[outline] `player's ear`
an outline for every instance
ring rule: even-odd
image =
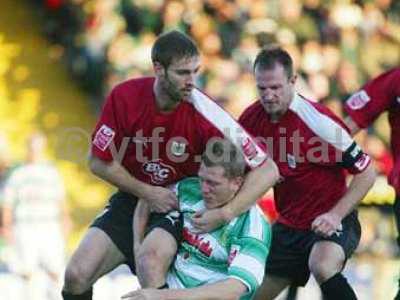
[[[289,77],[289,82],[293,85],[295,85],[297,78],[297,74],[293,74],[293,75],[290,79]]]
[[[238,176],[232,179],[233,186],[234,184],[234,189],[239,189],[243,183],[244,179],[242,176]]]
[[[165,68],[158,62],[154,62],[153,64],[153,68],[156,76],[164,76],[165,74]]]

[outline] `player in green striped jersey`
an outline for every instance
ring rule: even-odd
[[[175,187],[180,204],[180,210],[183,217],[182,243],[178,247],[177,256],[167,275],[167,282],[169,289],[144,289],[132,292],[124,296],[124,299],[135,300],[144,299],[148,300],[177,299],[252,299],[257,288],[263,280],[265,263],[269,250],[271,235],[270,227],[258,207],[254,206],[249,210],[226,224],[209,233],[197,233],[191,223],[192,217],[203,210],[216,208],[226,204],[232,199],[242,184],[245,168],[245,163],[240,153],[235,146],[226,141],[219,140],[207,146],[207,150],[203,156],[198,178],[188,178],[179,182]],[[172,224],[174,219],[170,218]]]

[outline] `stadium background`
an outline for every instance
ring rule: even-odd
[[[67,199],[73,226],[68,238],[68,254],[74,249],[91,219],[100,211],[111,188],[89,174],[85,162],[89,147],[90,134],[105,95],[113,85],[129,77],[151,74],[150,48],[157,34],[176,27],[190,34],[201,47],[203,67],[198,85],[236,117],[257,96],[252,76],[251,64],[260,45],[273,42],[281,44],[293,56],[300,79],[298,88],[306,96],[323,102],[341,116],[343,101],[366,81],[383,71],[400,64],[400,1],[392,0],[285,0],[203,0],[164,1],[160,0],[39,0],[23,1],[3,0],[0,6],[0,170],[18,164],[25,155],[25,138],[39,128],[50,140],[48,152],[62,173],[67,191]],[[356,287],[361,299],[389,299],[393,294],[399,271],[399,251],[394,242],[395,233],[390,205],[393,200],[393,191],[386,183],[385,177],[392,164],[388,147],[388,128],[386,116],[382,116],[368,132],[358,135],[357,139],[373,157],[380,175],[372,192],[367,196],[361,209],[363,236],[356,257],[347,269],[350,279]],[[0,273],[7,273],[8,248],[3,239],[0,245]],[[305,299],[319,298],[311,285]]]

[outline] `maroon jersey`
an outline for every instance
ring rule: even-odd
[[[236,132],[236,127],[240,127],[227,113],[219,112],[219,119],[212,123],[215,112],[199,112],[192,103],[182,101],[175,110],[169,113],[162,112],[157,109],[153,92],[154,78],[142,78],[127,81],[114,88],[107,99],[92,138],[92,155],[106,161],[117,160],[137,179],[150,184],[164,186],[175,182],[185,177],[197,175],[199,164],[207,142],[214,137],[223,137],[222,130],[217,129],[217,123],[221,128],[226,125]],[[192,94],[196,95],[196,105],[200,103],[207,103],[213,107],[213,102],[197,90]],[[242,148],[243,153],[249,148],[245,143]],[[252,158],[252,151],[247,157]]]
[[[354,174],[361,172],[369,165],[370,161],[369,157],[363,153],[350,136],[343,123],[323,105],[311,102],[296,94],[288,110],[278,123],[271,122],[262,105],[257,101],[244,111],[239,121],[243,127],[259,140],[263,140],[280,171],[281,181],[274,188],[274,193],[277,209],[280,215],[277,221],[298,229],[309,229],[312,222],[317,216],[330,210],[346,192],[345,169]]]
[[[389,118],[389,122],[391,129],[391,145],[394,161],[394,167],[389,177],[389,181],[395,188],[398,194],[400,191],[400,107],[400,68],[396,68],[382,74],[369,82],[359,91],[351,96],[346,102],[345,106],[345,110],[360,128],[367,128],[382,112],[387,111]]]
[[[198,90],[194,90],[192,102],[183,101],[170,113],[160,112],[157,108],[153,92],[154,78],[142,78],[127,81],[114,88],[105,103],[103,110],[92,137],[92,155],[106,161],[117,160],[137,179],[150,184],[164,186],[175,182],[185,177],[197,175],[202,153],[204,152],[207,142],[216,137],[224,137],[224,131],[234,133],[227,136],[242,152],[249,167],[257,167],[265,160],[266,154],[229,114],[216,105],[211,99]]]

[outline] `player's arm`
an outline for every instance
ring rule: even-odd
[[[13,238],[12,234],[13,214],[11,205],[6,204],[2,204],[1,206],[0,215],[2,222],[2,228],[1,233],[6,240],[7,242],[11,243]]]
[[[161,187],[149,185],[137,179],[128,172],[117,160],[105,161],[93,155],[89,158],[89,165],[91,172],[102,179],[124,191],[132,194],[149,202],[153,209],[158,212],[165,212],[177,208],[177,202],[176,195],[168,189]]]
[[[315,232],[324,236],[329,236],[341,229],[340,225],[343,218],[356,208],[359,203],[364,197],[372,186],[375,181],[376,177],[372,164],[369,164],[367,168],[361,173],[354,175],[353,179],[352,179],[347,191],[343,197],[339,201],[330,211],[317,217],[312,224],[312,228]]]
[[[267,158],[260,166],[251,170],[246,176],[242,186],[232,201],[221,208],[211,210],[207,210],[196,215],[192,219],[193,225],[201,232],[208,232],[217,227],[222,223],[226,223],[228,222],[237,216],[250,209],[250,207],[272,187],[273,187],[279,178],[279,171],[277,166],[271,158]]]
[[[332,209],[326,213],[319,216],[313,221],[312,228],[315,232],[324,236],[329,236],[338,230],[341,230],[341,222],[343,218],[347,216],[350,212],[354,210],[367,193],[374,183],[376,178],[376,174],[371,162],[370,157],[366,154],[353,142],[349,148],[343,153],[343,160],[340,164],[344,167],[353,175],[353,177],[346,192]]]
[[[247,291],[247,287],[239,279],[230,278],[216,283],[204,285],[199,287],[186,289],[166,289],[162,290],[152,289],[144,289],[131,292],[123,296],[122,299],[129,300],[144,300],[142,299],[151,300],[228,300],[239,299]]]
[[[271,158],[268,158],[263,164],[258,167],[251,170],[246,176],[243,184],[233,200],[220,209],[222,210],[223,219],[227,222],[246,211],[250,209],[250,207],[272,187],[273,187],[279,178],[279,171],[277,166]]]
[[[92,137],[91,154],[89,161],[90,170],[97,176],[120,189],[136,196],[149,202],[153,209],[158,212],[166,212],[176,207],[177,203],[176,197],[173,192],[161,187],[154,187],[139,180],[132,176],[121,164],[127,148],[127,142],[131,138],[125,136],[129,126],[126,117],[126,107],[125,96],[121,94],[118,86],[113,89],[105,102],[102,112]]]
[[[361,200],[362,200],[374,183],[376,178],[376,174],[372,164],[369,164],[362,172],[354,175],[350,183],[347,191],[337,204],[332,208],[330,212],[338,216],[342,219],[346,216],[353,210],[354,210]]]
[[[18,192],[17,191],[17,186],[19,185],[16,178],[15,173],[12,173],[5,183],[0,195],[2,200],[0,207],[1,208],[0,213],[0,218],[2,227],[0,232],[8,243],[12,243],[14,238],[12,228],[14,222],[13,211]]]

